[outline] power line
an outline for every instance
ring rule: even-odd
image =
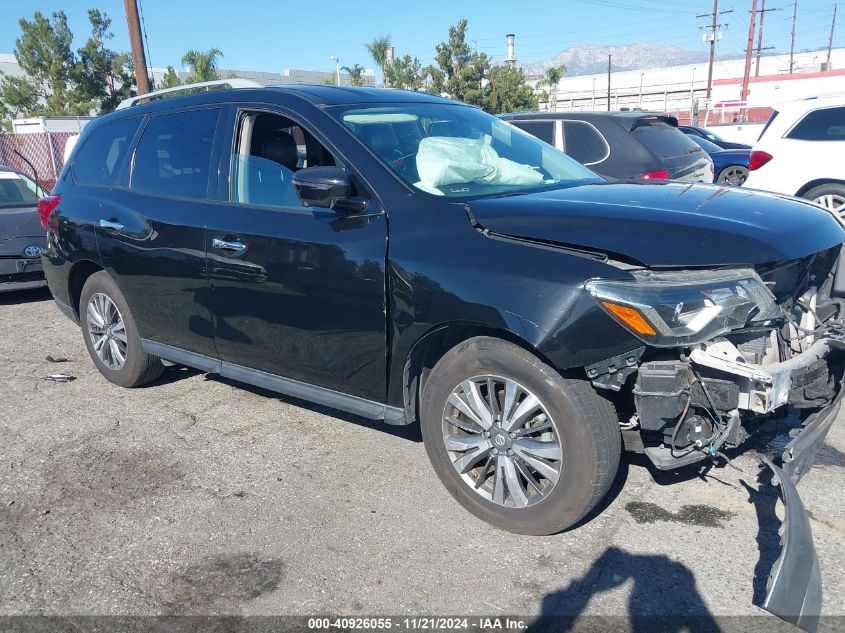
[[[145,20],[143,10],[142,1],[138,0],[138,5],[140,17],[141,26],[146,48],[146,58],[148,65],[149,74],[152,74],[152,70],[153,64],[151,59],[150,48],[145,24]]]

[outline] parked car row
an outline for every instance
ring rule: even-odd
[[[774,111],[754,146],[724,140],[710,130],[696,126],[680,125],[674,117],[642,112],[610,112],[520,113],[501,116],[514,125],[566,153],[605,177],[619,179],[652,179],[657,178],[740,186],[805,198],[845,216],[845,107],[845,94],[801,100],[785,104]],[[709,157],[711,164],[705,169],[695,146]]]

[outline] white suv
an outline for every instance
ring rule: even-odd
[[[839,95],[805,99],[785,104],[772,114],[752,150],[750,158],[750,174],[743,187],[783,193],[808,199],[828,209],[845,215],[845,95]]]

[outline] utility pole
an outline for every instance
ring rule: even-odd
[[[766,9],[765,6],[766,0],[762,0],[760,15],[760,24],[759,28],[756,55],[755,77],[759,76],[761,52],[763,50],[770,50],[775,47],[762,47],[764,23],[764,19],[766,11],[773,11],[778,9],[772,8]]]
[[[745,62],[742,86],[742,90],[740,100],[744,102],[747,101],[748,95],[750,76],[751,59],[754,45],[754,38],[756,22],[757,6],[757,0],[752,0],[751,16],[747,41]]]
[[[830,63],[833,40],[836,20],[837,6],[838,5],[834,4],[834,9],[830,32],[829,43],[826,60],[827,66],[829,70],[830,67]]]
[[[718,10],[718,0],[714,0],[713,7],[710,40],[709,62],[708,73],[708,77],[706,89],[706,99],[708,103],[711,98],[712,86],[713,70],[715,55],[716,30]]]
[[[711,96],[712,90],[713,70],[715,58],[715,49],[716,41],[721,39],[721,27],[727,27],[727,24],[718,24],[717,19],[719,15],[732,12],[732,10],[718,12],[718,0],[714,0],[712,13],[706,14],[700,14],[696,16],[697,18],[706,17],[711,17],[711,24],[706,27],[698,27],[703,30],[705,29],[709,30],[709,36],[702,32],[702,41],[709,40],[710,44],[708,73],[708,77],[706,89],[706,98],[709,103]]]
[[[789,72],[790,76],[793,72],[794,64],[794,56],[795,34],[797,14],[797,7],[798,1],[794,0],[793,5],[792,29],[791,34],[790,56],[789,61]]]
[[[150,93],[150,88],[149,79],[139,17],[138,13],[137,0],[124,0],[125,9],[131,47],[135,70],[137,93],[140,95]]]
[[[611,68],[612,56],[610,53],[608,56],[607,87],[607,110],[610,111],[611,109]]]

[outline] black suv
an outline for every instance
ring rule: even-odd
[[[280,88],[222,90],[131,105],[87,125],[50,198],[45,273],[59,309],[80,324],[92,360],[107,379],[127,388],[151,381],[162,373],[164,359],[392,424],[420,423],[427,454],[448,491],[471,512],[497,526],[520,533],[549,535],[581,520],[604,497],[616,472],[622,447],[646,454],[661,470],[719,457],[725,447],[739,445],[764,416],[784,414],[789,405],[807,410],[804,430],[774,465],[793,516],[784,557],[813,544],[793,485],[808,468],[839,407],[845,274],[836,274],[845,232],[833,215],[811,204],[772,195],[669,182],[609,183],[559,151],[479,109],[433,96],[392,90],[295,86]],[[788,557],[775,580],[769,608],[793,619],[815,606],[778,597],[817,591],[815,577],[790,579]]]
[[[616,179],[671,179],[680,181],[713,183],[714,179],[713,162],[705,151],[677,129],[677,118],[653,113],[621,111],[617,112],[538,112],[500,115],[505,120],[562,151],[605,177]]]

